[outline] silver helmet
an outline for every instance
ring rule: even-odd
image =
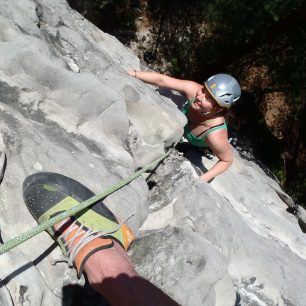
[[[241,92],[240,86],[235,78],[227,74],[216,74],[207,79],[204,83],[206,88],[219,105],[224,108],[229,108],[240,98]]]

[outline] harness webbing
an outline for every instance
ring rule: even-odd
[[[5,253],[33,237],[46,230],[50,227],[63,220],[80,212],[86,208],[103,199],[107,196],[113,193],[128,184],[135,179],[145,172],[149,170],[151,171],[157,167],[161,161],[167,157],[173,150],[177,143],[172,147],[164,154],[155,160],[125,179],[112,186],[105,191],[97,194],[83,202],[51,218],[45,222],[34,227],[28,230],[16,237],[9,240],[3,244],[0,244],[0,255]]]

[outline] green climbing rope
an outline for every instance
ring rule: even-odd
[[[33,228],[28,230],[20,235],[14,238],[9,240],[3,244],[0,245],[0,255],[5,253],[33,237],[46,230],[50,227],[63,220],[78,213],[86,208],[103,199],[107,196],[125,186],[145,172],[152,169],[156,168],[158,164],[170,154],[174,148],[176,144],[167,151],[167,152],[143,168],[133,174],[127,178],[122,180],[116,184],[112,186],[105,191],[101,193],[97,194],[83,202],[74,207],[51,218],[47,221]]]

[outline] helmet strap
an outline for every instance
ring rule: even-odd
[[[227,113],[227,109],[223,108],[222,109],[219,105],[215,105],[211,111],[207,112],[201,112],[201,113],[205,119],[201,124],[206,122],[208,120],[217,118],[217,117],[225,115]]]
[[[208,116],[216,113],[216,110],[220,108],[217,103],[215,106],[214,104],[214,106],[210,111],[206,112],[202,112],[200,113],[204,116]]]

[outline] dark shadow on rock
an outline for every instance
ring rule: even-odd
[[[296,215],[296,211],[297,212],[295,208],[291,207],[288,207],[286,210],[287,212],[293,215]]]
[[[232,146],[237,150],[239,154],[242,158],[247,160],[253,162],[259,166],[265,173],[268,176],[279,183],[278,180],[271,170],[261,161],[257,155],[256,151],[250,141],[248,141],[245,137],[240,135],[232,129],[231,129],[229,123],[228,125],[228,129],[229,139]]]
[[[241,297],[239,293],[239,292],[236,291],[236,298],[234,306],[241,306]]]
[[[299,225],[303,233],[306,233],[306,225],[303,221],[299,219],[298,222]]]
[[[54,242],[52,245],[39,256],[34,260],[33,259],[33,264],[36,265],[39,263],[46,257],[58,246],[57,242]]]
[[[11,295],[9,291],[6,286],[4,286],[1,279],[0,280],[0,305],[3,306],[13,306],[13,303]]]
[[[164,301],[168,305],[178,305],[168,296],[160,289],[145,279],[137,276],[135,277],[131,277],[125,274],[121,274],[115,278],[107,278],[103,280],[103,290],[108,290],[112,291],[112,294],[122,296],[122,299],[129,300],[132,305],[133,301],[138,304],[133,304],[134,305],[146,305],[146,301],[138,301],[134,300],[133,295],[124,296],[123,291],[126,292],[126,288],[138,288],[139,291],[142,292],[142,297],[144,292],[148,293],[147,299],[156,299],[156,305],[162,305],[157,301]],[[84,287],[77,285],[68,285],[63,287],[63,301],[62,306],[111,306],[105,298],[98,293],[87,283]],[[95,286],[101,286],[99,284]]]
[[[71,284],[67,285],[62,288],[63,295],[62,306],[111,306],[106,299],[94,290],[90,285],[86,283],[84,287],[76,284]]]
[[[2,281],[2,283],[0,283],[0,289],[3,283],[5,285],[7,284],[18,275],[22,273],[33,266],[33,265],[37,265],[40,262],[46,257],[56,248],[58,244],[55,241],[52,245],[39,256],[36,259],[31,262],[29,262],[20,267],[16,270],[14,271],[5,278]]]
[[[7,160],[5,152],[0,152],[0,185],[3,179],[7,164]]]
[[[209,151],[204,148],[202,148],[196,147],[187,142],[183,142],[185,143],[178,143],[176,147],[176,149],[180,152],[182,152],[184,157],[189,160],[198,175],[200,175],[203,173],[207,172],[208,170],[204,165],[202,161],[202,157],[204,156],[209,159],[211,159],[212,158],[210,153],[209,152]]]
[[[300,217],[298,211],[299,211],[299,207],[289,207],[285,210],[289,213],[293,215],[297,218],[298,224],[300,228],[303,233],[306,233],[306,224]]]
[[[158,91],[160,95],[164,96],[172,100],[177,106],[181,111],[183,105],[184,105],[187,100],[188,99],[184,96],[180,94],[170,90],[166,88],[160,88],[156,91]]]

